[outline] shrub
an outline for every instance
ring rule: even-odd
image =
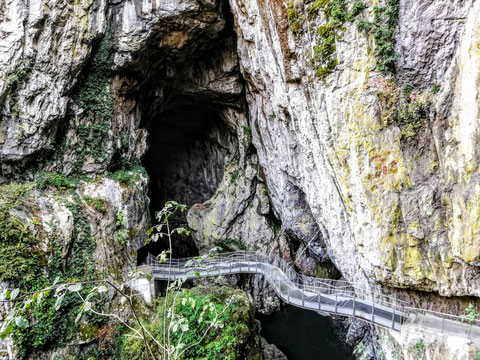
[[[36,183],[38,188],[42,190],[46,189],[48,186],[53,187],[59,190],[64,190],[68,189],[72,187],[70,180],[64,175],[52,172],[53,173],[40,173]]]
[[[95,198],[88,196],[83,196],[83,198],[87,204],[94,208],[97,212],[99,212],[104,213],[106,210],[105,200],[101,198]]]
[[[187,359],[202,359],[207,360],[220,359],[233,360],[239,358],[255,348],[257,339],[251,335],[258,331],[258,325],[251,312],[250,306],[244,294],[240,291],[225,287],[219,288],[196,288],[189,290],[183,290],[175,299],[175,315],[176,319],[173,323],[171,336],[176,344],[182,343],[181,349],[186,349],[189,345],[199,343],[199,345],[188,349],[182,358]],[[123,359],[148,359],[143,350],[143,345],[141,339],[127,337],[122,344],[123,349],[119,353],[124,353]],[[163,339],[163,301],[160,300],[156,313],[156,317],[147,325],[147,329],[159,339]],[[215,312],[221,313],[216,322],[212,325]],[[205,331],[212,324],[210,331]],[[169,306],[174,305],[172,300]],[[156,345],[152,343],[152,349]]]
[[[142,166],[138,165],[128,169],[122,169],[115,172],[109,175],[110,178],[124,185],[124,186],[128,186],[132,185],[135,181],[139,181],[142,177],[146,177],[146,169]]]

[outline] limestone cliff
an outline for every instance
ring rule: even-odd
[[[42,173],[89,177],[74,188],[77,195],[104,199],[108,211],[95,213],[83,202],[96,243],[96,259],[107,266],[135,266],[135,252],[143,246],[142,232],[150,226],[149,197],[151,213],[172,198],[191,206],[185,220],[193,231],[191,240],[178,246],[203,251],[215,245],[279,253],[305,273],[322,276],[339,272],[346,280],[400,297],[413,305],[459,313],[470,303],[480,306],[480,228],[479,123],[480,3],[474,1],[352,0],[285,1],[273,0],[121,0],[31,1],[0,1],[0,154],[2,182],[36,182]],[[72,236],[71,212],[48,193],[55,187],[50,184],[47,193],[36,193],[33,210],[21,204],[18,217],[30,225],[33,213],[40,211],[43,225],[58,221],[65,244]],[[426,356],[437,359],[436,346],[445,346],[444,358],[473,358],[474,346],[467,342],[462,349],[446,345],[450,339],[425,340]],[[260,278],[244,286],[253,292],[258,310],[269,311],[279,303]],[[407,350],[412,339],[398,339],[381,330],[379,337],[389,359],[404,350],[403,358],[416,356]],[[114,212],[120,208],[125,214],[129,229],[136,229],[123,247],[107,243],[118,231]],[[151,179],[148,186],[144,171],[126,185],[118,175],[142,165]],[[269,297],[257,296],[265,287]]]

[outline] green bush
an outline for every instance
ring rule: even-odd
[[[72,185],[69,179],[65,176],[61,174],[55,173],[40,173],[36,182],[38,189],[42,190],[46,189],[48,186],[56,188],[60,190],[64,190],[72,188]]]
[[[146,171],[144,167],[140,165],[136,165],[131,168],[127,169],[120,169],[109,175],[110,178],[124,185],[124,186],[128,186],[132,185],[135,181],[139,181],[143,177],[147,177]]]
[[[6,91],[8,94],[8,98],[10,105],[11,116],[18,116],[19,114],[18,91],[20,90],[21,86],[25,79],[31,71],[31,67],[23,65],[16,70],[5,79]]]
[[[180,341],[187,346],[200,341],[199,345],[192,347],[184,353],[183,359],[208,360],[219,359],[232,360],[242,358],[247,354],[255,353],[258,343],[257,333],[259,329],[257,322],[254,318],[249,304],[242,292],[226,287],[219,288],[196,288],[189,290],[183,290],[176,299],[175,306],[175,313],[180,324],[171,335],[174,344]],[[119,359],[140,360],[147,359],[141,340],[127,336],[121,345],[122,349],[116,351],[123,356]],[[157,309],[157,316],[147,325],[147,329],[154,334],[157,339],[163,339],[163,315],[164,311],[162,298]],[[200,340],[214,317],[213,307],[218,313],[222,313],[217,320],[217,325],[211,328],[203,340]],[[232,300],[230,306],[225,304]],[[156,348],[152,341],[152,348]]]

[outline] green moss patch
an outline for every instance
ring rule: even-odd
[[[40,269],[40,260],[41,256],[37,248],[38,241],[32,230],[16,215],[15,208],[20,208],[23,202],[28,202],[28,193],[33,189],[33,185],[26,184],[10,183],[12,184],[0,186],[0,281],[8,281],[25,287],[33,285],[38,277]]]
[[[0,281],[8,281],[11,287],[18,287],[23,291],[33,291],[48,287],[57,276],[61,282],[70,282],[78,280],[93,280],[99,278],[93,257],[96,245],[91,236],[89,221],[83,209],[84,203],[73,187],[74,181],[57,174],[45,174],[43,180],[37,183],[25,184],[12,183],[0,187]],[[25,315],[29,319],[30,326],[24,329],[18,327],[13,330],[13,339],[18,352],[18,359],[27,358],[37,351],[50,349],[54,347],[61,346],[76,340],[79,333],[74,321],[82,301],[75,295],[71,294],[64,299],[61,309],[55,310],[55,297],[49,293],[42,301],[33,303]],[[50,189],[46,196],[53,198],[68,208],[72,212],[74,227],[71,240],[65,244],[64,239],[57,239],[55,235],[56,231],[46,233],[39,219],[34,217],[30,224],[26,222],[38,211],[34,198],[38,188]],[[105,318],[90,316],[85,325],[100,325]],[[88,288],[84,288],[84,296],[88,292]],[[54,231],[54,226],[50,225]]]

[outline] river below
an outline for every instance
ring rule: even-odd
[[[257,317],[261,323],[261,334],[269,343],[274,344],[287,356],[289,360],[353,360],[352,349],[348,347],[344,341],[344,335],[339,327],[331,317],[319,315],[315,312],[288,305],[270,315],[258,315]]]

